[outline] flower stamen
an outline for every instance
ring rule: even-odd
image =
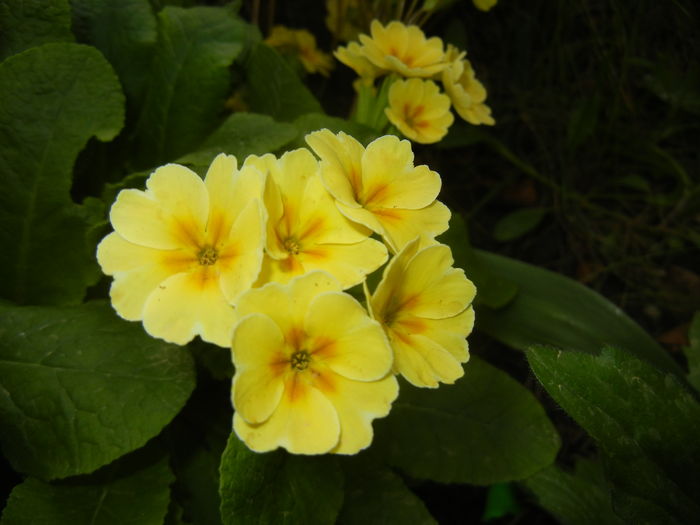
[[[304,350],[300,350],[293,353],[290,361],[291,367],[297,371],[302,371],[308,368],[310,361],[310,356],[308,352]]]
[[[198,256],[198,261],[200,265],[205,266],[209,266],[213,265],[217,262],[219,255],[218,251],[213,247],[209,246],[205,246],[199,251]]]
[[[301,252],[301,247],[299,242],[295,237],[290,237],[285,240],[283,244],[286,251],[293,255],[297,255]]]

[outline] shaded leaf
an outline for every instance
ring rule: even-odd
[[[54,42],[70,42],[74,40],[71,30],[71,13],[68,0],[0,0],[0,60],[23,51],[32,47]]]
[[[687,377],[689,382],[696,390],[700,391],[700,312],[696,312],[692,320],[689,330],[688,337],[691,344],[683,349],[686,356],[688,363],[689,372]]]
[[[80,302],[86,287],[95,279],[94,253],[89,253],[85,234],[90,225],[90,214],[70,199],[71,175],[76,156],[92,135],[103,141],[111,140],[122,127],[124,98],[117,78],[110,66],[95,48],[75,44],[46,44],[10,58],[0,64],[0,182],[4,190],[0,193],[0,266],[4,277],[0,283],[0,296],[22,303],[58,304]]]
[[[41,478],[50,479],[88,473],[141,446],[157,434],[181,409],[194,387],[193,363],[189,354],[183,349],[149,337],[139,324],[121,321],[106,303],[89,303],[81,306],[65,308],[0,306],[0,415],[4,425],[0,440],[6,455],[16,470]]]
[[[298,456],[279,451],[261,454],[250,451],[232,432],[222,459],[220,473],[221,478],[220,493],[222,503],[221,510],[224,525],[243,523],[303,524],[308,525],[334,523],[342,505],[343,495],[343,476],[335,458],[331,456]]]
[[[534,207],[532,208],[524,208],[510,213],[499,220],[494,227],[493,236],[497,241],[506,242],[523,236],[537,227],[548,212],[547,208]]]
[[[626,352],[608,347],[598,356],[574,352],[559,351],[544,347],[534,347],[526,353],[532,369],[549,394],[596,440],[603,451],[605,468],[613,488],[613,505],[616,512],[630,523],[673,523],[692,522],[700,513],[697,497],[700,491],[700,404],[689,390],[673,375],[660,371]]]
[[[390,463],[415,478],[433,480],[445,483],[466,483],[484,485],[525,478],[553,462],[560,445],[559,436],[541,406],[529,391],[505,373],[472,355],[465,369],[465,375],[453,385],[441,385],[438,390],[420,389],[404,385],[390,415],[376,423],[376,445]]]
[[[245,158],[250,154],[261,155],[275,151],[292,141],[297,134],[296,129],[292,124],[277,122],[269,116],[251,113],[237,113],[228,117],[221,126],[214,131],[195,151],[187,154],[179,159],[177,162],[202,166],[208,166],[217,154],[222,152],[236,156],[240,166]]]

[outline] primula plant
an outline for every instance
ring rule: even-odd
[[[557,74],[541,70],[565,44],[543,44],[541,35],[575,35],[566,20],[604,26],[605,8],[565,18],[565,8],[538,1],[528,8],[494,0],[240,2],[181,0],[0,0],[0,268],[0,442],[4,459],[2,524],[321,524],[512,522],[693,523],[700,514],[700,392],[700,324],[685,247],[696,244],[697,188],[682,156],[698,143],[679,139],[678,130],[693,130],[693,74],[651,68],[649,58],[633,60],[646,73],[634,75],[564,57],[581,76],[606,71],[600,78],[576,78],[587,93],[571,111],[572,93],[552,91]],[[621,285],[638,274],[640,257],[624,253],[648,242],[674,247],[667,275],[683,278],[683,300]],[[633,79],[644,79],[644,94],[671,108],[666,121],[648,110]],[[571,112],[566,131],[543,131],[542,125]],[[642,115],[654,116],[654,133],[633,122]],[[679,325],[659,336],[659,323],[669,318]],[[686,75],[690,79],[681,94],[670,87]],[[661,270],[650,265],[642,274],[649,281]],[[570,175],[578,169],[588,176],[586,186]],[[591,148],[599,133],[606,153]],[[605,43],[597,34],[591,60]],[[610,165],[625,173],[603,173]]]

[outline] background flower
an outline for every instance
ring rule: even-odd
[[[446,134],[449,127],[455,119],[450,111],[450,98],[441,93],[437,85],[431,80],[426,81],[419,79],[410,79],[406,81],[398,80],[391,85],[389,92],[389,107],[384,110],[388,118],[406,137],[420,143],[434,143],[440,141]]]
[[[332,58],[329,54],[323,52],[318,49],[315,36],[305,29],[292,29],[279,25],[273,27],[265,41],[269,45],[276,48],[284,54],[292,55],[298,59],[306,71],[310,73],[319,73],[325,76],[328,76],[334,65]]]
[[[495,121],[491,115],[491,109],[484,102],[487,96],[487,92],[483,85],[476,77],[470,61],[463,58],[464,54],[453,48],[448,50],[448,55],[455,56],[449,67],[442,72],[442,83],[457,113],[466,121],[475,125],[483,124],[494,125]]]

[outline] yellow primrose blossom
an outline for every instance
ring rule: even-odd
[[[292,29],[279,25],[273,27],[269,35],[264,42],[270,46],[278,49],[285,54],[290,54],[298,58],[306,71],[310,73],[319,73],[327,77],[334,66],[331,56],[321,51],[317,48],[316,39],[308,30],[302,29],[300,30]]]
[[[445,136],[449,127],[455,119],[450,111],[450,101],[449,97],[441,93],[438,86],[433,81],[414,78],[405,81],[397,80],[390,87],[388,96],[389,106],[385,111],[387,117],[401,132],[405,136],[413,141],[425,144],[438,142]]]
[[[171,164],[158,168],[148,179],[145,191],[131,189],[121,190],[110,212],[110,219],[115,231],[104,238],[97,248],[97,259],[105,274],[115,276],[110,291],[113,308],[126,320],[143,320],[144,327],[150,335],[178,344],[186,344],[198,334],[206,341],[225,347],[229,347],[233,326],[237,318],[232,303],[255,282],[261,267],[265,234],[265,215],[261,202],[264,179],[258,170],[251,167],[238,170],[235,157],[221,154],[212,162],[204,181],[195,173],[183,166]]]
[[[378,138],[369,144],[366,149],[354,138],[342,132],[336,135],[326,129],[306,135],[306,141],[321,160],[321,177],[326,188],[335,198],[338,209],[351,220],[363,225],[382,236],[391,249],[396,252],[415,237],[422,235],[429,241],[447,229],[450,213],[448,208],[437,200],[441,185],[440,176],[425,165],[414,166],[414,158],[410,143],[391,135]]]
[[[351,42],[345,47],[340,47],[334,52],[334,56],[342,63],[354,70],[365,84],[372,84],[375,78],[386,72],[376,66],[365,57],[359,44],[355,42]]]
[[[489,125],[494,125],[495,121],[491,115],[491,109],[484,102],[487,96],[486,90],[481,82],[476,77],[470,61],[463,58],[465,54],[449,45],[447,53],[449,67],[442,72],[442,82],[446,92],[452,102],[454,108],[464,120],[474,125],[484,124]]]
[[[370,231],[346,219],[338,210],[332,197],[325,189],[319,175],[319,163],[307,148],[286,152],[279,160],[269,153],[261,157],[249,156],[243,166],[254,166],[263,173],[268,174],[264,200],[268,214],[266,254],[264,258],[259,283],[274,281],[284,283],[296,276],[315,270],[325,270],[339,280],[345,289],[363,281],[366,275],[381,266],[387,260],[387,250],[381,242],[369,238]]]
[[[354,454],[370,445],[373,436],[372,420],[387,415],[398,392],[398,384],[391,373],[392,355],[387,339],[379,324],[370,318],[360,304],[349,295],[341,292],[342,285],[325,272],[313,272],[296,278],[286,285],[271,283],[243,294],[237,306],[242,317],[233,334],[232,355],[236,371],[232,387],[235,432],[253,451],[264,452],[281,447],[298,454],[320,454],[325,453]]]
[[[362,45],[362,52],[370,62],[381,69],[395,72],[405,77],[430,77],[441,72],[447,65],[444,61],[444,49],[442,40],[437,37],[426,38],[424,33],[418,26],[412,25],[407,26],[397,21],[392,21],[385,28],[378,20],[373,20],[370,27],[372,37],[362,34],[358,37]]]
[[[496,5],[498,0],[473,0],[474,5],[480,10],[484,11],[488,11],[493,7]]]
[[[453,260],[449,246],[439,244],[420,249],[417,239],[408,244],[385,268],[382,280],[370,300],[372,314],[385,328],[394,352],[394,370],[415,386],[424,387],[438,387],[438,382],[451,383],[463,375],[462,363],[466,362],[469,356],[466,336],[471,332],[474,322],[474,312],[471,304],[476,292],[474,285],[465,276],[463,271],[452,267]]]

